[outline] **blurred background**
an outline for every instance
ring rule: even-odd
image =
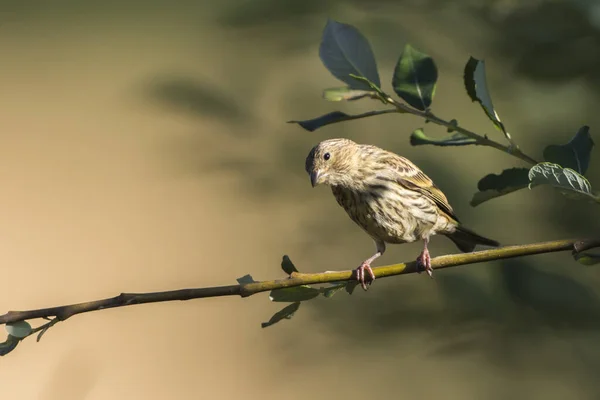
[[[323,88],[341,86],[319,61],[318,48],[327,17],[352,24],[367,36],[376,55],[384,90],[390,91],[394,64],[406,42],[433,56],[441,74],[432,111],[446,119],[457,118],[464,127],[503,140],[479,107],[465,93],[461,76],[469,55],[486,61],[488,83],[498,114],[525,152],[539,159],[546,144],[565,144],[582,125],[589,125],[594,139],[599,125],[600,7],[595,1],[507,0],[353,1],[331,0],[115,1],[89,2],[32,0],[0,3],[0,260],[2,268],[1,312],[52,306],[113,296],[123,291],[140,292],[229,284],[249,272],[256,280],[282,277],[280,258],[287,253],[302,272],[352,269],[373,252],[373,242],[339,209],[327,187],[312,189],[303,168],[307,152],[321,139],[341,136],[381,146],[410,158],[438,183],[466,225],[507,245],[599,234],[599,207],[569,200],[549,188],[522,190],[472,208],[469,203],[481,176],[524,164],[517,159],[488,148],[411,147],[407,137],[424,122],[409,115],[389,115],[332,125],[311,133],[285,121],[310,119],[332,111],[361,112],[377,107],[376,102],[330,103],[320,98]],[[249,298],[219,298],[121,308],[80,315],[51,329],[39,344],[29,338],[0,362],[0,386],[6,398],[54,400],[219,398],[296,399],[366,398],[527,399],[599,399],[600,337],[600,271],[576,264],[567,252],[437,271],[433,282],[420,274],[380,280],[369,290],[306,302],[292,319],[262,330],[260,324],[286,304],[268,302],[267,293]],[[423,244],[390,246],[377,266],[415,259]],[[439,237],[430,246],[434,256],[457,251],[449,240]],[[599,156],[594,148],[587,177],[600,188]],[[427,124],[427,134],[442,136],[446,130]]]

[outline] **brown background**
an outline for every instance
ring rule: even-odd
[[[302,166],[308,150],[323,138],[343,136],[389,148],[414,160],[444,189],[462,220],[475,230],[509,244],[591,235],[598,230],[598,206],[568,201],[550,189],[524,190],[474,208],[468,204],[482,175],[522,164],[512,157],[484,148],[410,147],[407,136],[423,122],[411,116],[386,116],[330,126],[311,134],[285,121],[307,119],[338,109],[353,113],[377,106],[365,100],[349,105],[321,101],[321,89],[340,85],[319,62],[318,45],[327,16],[356,25],[372,42],[386,91],[397,56],[407,41],[435,57],[441,75],[433,111],[469,128],[502,139],[479,109],[464,93],[461,71],[469,55],[485,59],[495,107],[521,146],[538,159],[545,144],[567,142],[582,124],[590,125],[595,138],[598,125],[598,34],[582,10],[570,2],[532,1],[521,7],[512,2],[387,2],[232,0],[218,2],[156,1],[137,2],[0,2],[0,221],[1,310],[30,309],[108,297],[123,291],[151,291],[235,283],[235,279],[250,272],[256,280],[280,277],[279,260],[287,253],[303,272],[353,268],[372,252],[372,243],[344,214],[325,187],[312,190]],[[29,339],[0,361],[0,384],[3,398],[45,400],[235,398],[285,399],[378,398],[504,399],[508,398],[591,399],[599,395],[598,269],[577,266],[567,253],[440,271],[433,282],[416,275],[378,281],[371,291],[306,302],[293,319],[264,330],[259,325],[284,305],[269,303],[266,294],[247,299],[223,298],[122,308],[83,315],[53,327],[39,344]],[[378,265],[413,259],[422,244],[392,246]],[[448,240],[437,237],[431,247],[435,255],[456,250]],[[596,149],[588,172],[592,183],[600,187]],[[426,125],[429,134],[444,134],[442,129]]]

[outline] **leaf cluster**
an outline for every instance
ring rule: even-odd
[[[349,115],[340,111],[334,111],[313,119],[298,121],[290,121],[311,132],[330,124],[391,113],[410,114],[423,118],[425,123],[432,123],[446,128],[446,137],[435,137],[428,134],[421,127],[410,134],[409,141],[412,146],[431,145],[443,147],[460,146],[488,146],[509,154],[529,164],[529,167],[509,167],[498,174],[490,173],[480,179],[470,204],[474,206],[525,188],[532,189],[541,185],[550,185],[568,197],[600,203],[600,195],[592,190],[592,186],[585,176],[590,162],[591,152],[594,145],[588,126],[582,126],[567,144],[549,144],[543,151],[543,161],[539,162],[522,151],[500,117],[493,104],[486,78],[485,61],[470,57],[465,65],[463,79],[466,92],[472,101],[478,103],[495,128],[501,135],[505,143],[501,143],[491,138],[486,134],[482,135],[464,128],[454,119],[447,121],[435,115],[432,110],[438,78],[438,69],[432,57],[406,43],[397,61],[391,81],[392,87],[399,100],[383,91],[375,57],[368,40],[355,26],[329,19],[324,29],[319,50],[320,60],[333,76],[347,86],[325,89],[322,96],[329,101],[355,101],[361,99],[375,99],[392,107],[388,109],[371,111],[355,115]]]
[[[410,145],[460,146],[481,145],[497,148],[533,164],[531,168],[509,168],[498,174],[488,174],[480,180],[478,186],[479,191],[473,197],[471,204],[475,206],[494,198],[525,188],[546,184],[552,185],[566,194],[574,191],[576,197],[600,202],[600,197],[592,191],[591,186],[585,177],[594,143],[589,132],[589,126],[582,126],[568,143],[560,145],[550,144],[543,150],[544,162],[539,162],[523,153],[502,121],[493,104],[486,80],[485,61],[470,57],[464,68],[464,83],[467,94],[473,102],[477,102],[495,127],[507,141],[507,146],[490,139],[487,135],[480,135],[460,127],[456,119],[446,121],[434,115],[431,109],[438,79],[438,69],[432,57],[406,44],[396,64],[391,82],[394,91],[405,104],[398,101],[383,91],[375,57],[368,41],[356,27],[329,19],[323,33],[319,51],[321,61],[334,77],[343,82],[348,86],[325,89],[322,96],[329,101],[354,101],[366,98],[376,99],[395,108],[383,110],[376,110],[356,115],[349,115],[340,111],[335,111],[313,119],[293,122],[310,131],[335,123],[390,113],[412,114],[424,118],[426,123],[431,122],[445,126],[450,135],[440,138],[430,137],[421,127],[410,134]]]

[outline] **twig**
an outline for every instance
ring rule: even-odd
[[[451,129],[473,139],[477,140],[477,145],[481,145],[491,147],[512,155],[530,164],[535,165],[539,163],[539,162],[524,153],[516,146],[506,146],[488,138],[487,136],[482,136],[476,133],[444,120],[427,111],[422,111],[418,110],[399,102],[390,96],[386,96],[383,100],[386,102],[395,106],[399,112],[411,114],[425,119],[434,123]]]
[[[347,271],[316,273],[312,274],[294,272],[288,278],[275,280],[245,283],[234,285],[214,287],[185,289],[169,291],[145,293],[123,293],[115,297],[99,300],[56,307],[24,311],[12,311],[0,316],[0,324],[12,323],[39,318],[53,318],[50,322],[37,328],[34,332],[44,330],[58,322],[63,321],[78,314],[112,308],[141,304],[172,301],[181,301],[200,298],[237,295],[243,297],[247,297],[262,292],[304,285],[345,281],[355,278],[354,271]],[[565,251],[577,252],[600,246],[600,240],[559,240],[555,241],[505,247],[469,253],[440,256],[432,259],[432,268],[439,269],[483,262],[538,254]],[[403,263],[372,268],[376,277],[380,278],[417,272],[416,262]]]

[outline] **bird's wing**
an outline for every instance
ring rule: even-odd
[[[395,167],[394,169],[397,173],[396,179],[398,183],[406,188],[420,193],[433,201],[442,212],[459,223],[459,221],[447,199],[443,192],[434,184],[432,180],[415,165],[407,159],[401,156],[395,155],[394,160]]]

